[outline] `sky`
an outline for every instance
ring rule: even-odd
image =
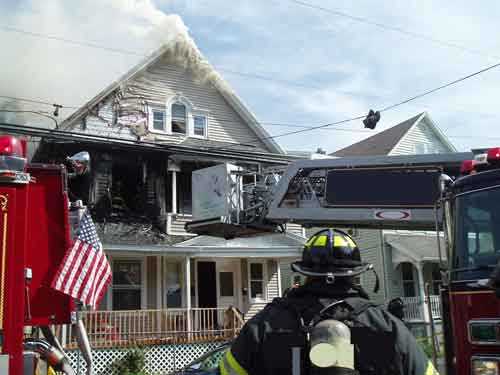
[[[367,114],[370,109],[380,109],[479,70],[500,61],[500,36],[497,25],[500,14],[500,1],[483,0],[480,7],[471,1],[385,0],[377,2],[360,0],[77,0],[0,0],[0,95],[33,99],[79,107],[147,55],[179,33],[188,33],[202,53],[231,86],[271,135],[278,135],[300,128],[266,124],[275,123],[302,126],[317,126]],[[500,67],[428,96],[383,113],[375,131],[364,129],[360,120],[327,129],[275,138],[287,150],[314,151],[319,148],[332,152],[392,126],[425,110],[459,151],[500,145],[500,134],[494,131],[499,123],[498,100],[500,89]],[[3,114],[9,120],[53,127],[49,120],[26,114]],[[0,107],[52,111],[48,106],[4,100]],[[110,47],[105,50],[38,36],[34,34]],[[60,120],[75,110],[62,109]]]

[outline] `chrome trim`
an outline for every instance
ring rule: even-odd
[[[474,319],[476,320],[471,320],[467,322],[467,332],[469,343],[473,344],[474,345],[495,345],[500,344],[500,338],[499,336],[500,332],[496,333],[496,337],[495,341],[473,341],[471,335],[471,328],[472,324],[489,324],[494,325],[495,329],[496,332],[497,330],[497,326],[499,330],[500,328],[500,319]],[[500,360],[500,356],[499,358],[499,362]]]
[[[472,193],[484,191],[491,190],[498,188],[500,188],[500,185],[493,185],[491,186],[479,189],[472,190],[464,192],[457,194],[454,196],[455,198],[458,197],[465,195],[471,194]]]

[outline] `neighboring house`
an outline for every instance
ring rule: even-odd
[[[378,302],[383,302],[398,296],[403,296],[407,304],[406,312],[408,321],[416,323],[428,322],[429,318],[422,302],[424,295],[424,285],[430,282],[433,314],[434,318],[440,318],[438,288],[441,278],[439,270],[439,259],[436,232],[387,231],[356,229],[349,229],[361,250],[363,260],[374,264],[375,269],[380,279],[380,291],[376,294],[372,293],[375,283],[375,276],[371,273],[367,273],[362,276],[361,283],[374,300]],[[448,153],[456,151],[427,113],[422,113],[397,125],[359,142],[331,154],[332,157],[342,157],[436,153]],[[284,272],[290,266],[283,260],[281,273],[283,278],[282,285],[297,276],[290,272]],[[317,228],[306,231],[308,235],[312,234]]]
[[[191,340],[221,335],[228,325],[227,307],[242,312],[247,320],[266,303],[282,294],[279,263],[282,258],[298,257],[304,242],[302,227],[289,225],[286,233],[271,233],[230,240],[189,234],[184,229],[184,224],[192,219],[191,175],[194,170],[227,162],[251,169],[273,165],[286,165],[293,157],[287,156],[262,127],[234,92],[197,53],[184,61],[171,49],[163,47],[109,86],[63,122],[61,128],[68,131],[86,134],[76,142],[43,142],[34,160],[60,160],[61,156],[84,150],[90,151],[92,159],[92,174],[86,184],[73,183],[80,196],[93,211],[100,237],[113,268],[113,283],[100,307],[101,311],[91,323],[91,337],[95,342],[104,329],[104,338],[152,338],[164,339],[188,332]],[[110,141],[104,142],[93,139],[93,135],[107,136]]]

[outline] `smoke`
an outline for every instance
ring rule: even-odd
[[[227,88],[220,77],[203,56],[190,36],[187,27],[178,15],[165,13],[150,0],[88,0],[81,2],[69,2],[62,0],[47,0],[43,2],[30,0],[22,8],[0,3],[0,10],[7,26],[21,30],[99,45],[134,52],[125,54],[110,50],[92,48],[51,39],[36,37],[23,33],[0,31],[0,59],[4,62],[0,74],[0,95],[37,99],[66,106],[79,107],[143,59],[147,55],[161,47],[165,49],[165,58],[190,70],[198,80],[208,81],[222,88]],[[41,106],[30,103],[19,102],[17,109],[53,111],[50,106]],[[28,121],[33,125],[50,126],[50,120],[23,116],[23,122]],[[59,122],[73,112],[75,108],[67,108],[60,111]],[[12,119],[9,114],[1,117]],[[17,122],[22,120],[16,116]]]

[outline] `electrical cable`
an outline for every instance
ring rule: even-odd
[[[433,89],[431,89],[404,100],[388,106],[380,110],[379,112],[385,112],[393,109],[415,100],[431,94],[443,89],[451,86],[496,68],[500,66],[500,63],[496,63],[480,70],[442,85]],[[284,133],[273,136],[259,138],[255,138],[252,140],[248,140],[244,142],[245,144],[283,137],[285,136],[297,134],[305,132],[329,127],[329,126],[341,124],[363,119],[367,116],[363,115],[327,124],[317,126],[309,127],[305,129],[298,130]],[[212,149],[229,148],[236,147],[242,143],[232,143],[225,147],[216,147]]]
[[[292,3],[305,7],[311,8],[340,17],[346,18],[357,22],[375,26],[382,29],[406,35],[418,39],[423,40],[444,46],[452,48],[473,54],[491,58],[497,60],[500,56],[494,56],[484,51],[467,47],[456,43],[440,40],[427,35],[418,33],[401,28],[384,24],[362,17],[349,14],[345,12],[329,8],[299,0],[286,0]]]
[[[34,114],[48,118],[55,122],[55,129],[58,129],[59,127],[58,121],[53,117],[48,114],[41,112],[37,111],[25,110],[16,110],[0,109],[0,113],[4,112],[5,113],[23,113]]]

